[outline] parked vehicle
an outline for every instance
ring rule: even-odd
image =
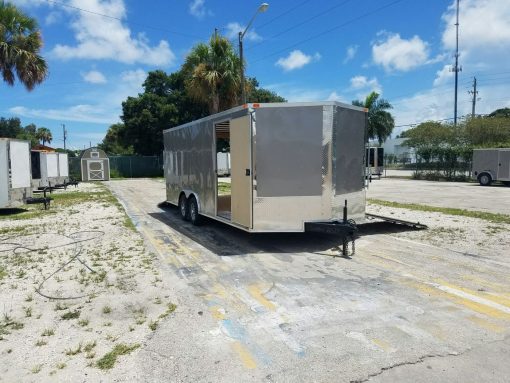
[[[358,223],[365,222],[365,175],[364,162],[366,123],[366,109],[336,102],[317,103],[294,103],[250,104],[238,107],[164,131],[164,164],[167,192],[167,202],[178,206],[182,217],[198,225],[201,216],[206,216],[249,232],[294,232],[313,231],[320,223],[345,222],[351,219]],[[230,148],[231,186],[229,192],[218,193],[219,187],[218,140],[227,140]]]
[[[483,186],[488,186],[495,181],[500,181],[507,186],[510,186],[510,148],[505,148],[499,149],[475,149],[473,152],[473,158],[472,173],[474,178]]]
[[[38,188],[59,185],[66,183],[69,179],[69,171],[68,154],[66,153],[48,152],[33,150],[32,149],[31,154],[32,188]]]

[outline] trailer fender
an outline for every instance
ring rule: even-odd
[[[490,185],[494,179],[489,171],[484,171],[479,173],[477,178],[480,184],[480,185],[485,186],[490,186]]]

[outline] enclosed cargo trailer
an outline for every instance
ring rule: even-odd
[[[483,186],[488,186],[495,181],[500,181],[505,185],[510,186],[510,148],[495,148],[493,149],[474,149],[473,154],[472,176]]]
[[[223,222],[250,232],[300,232],[314,228],[314,224],[352,220],[359,224],[365,220],[365,146],[367,117],[365,109],[336,102],[294,103],[248,104],[164,131],[164,166],[166,182],[167,202],[178,206],[182,217],[197,223],[201,215]],[[217,154],[220,146],[225,148],[225,140],[230,150],[231,180],[230,193],[219,193]]]
[[[15,139],[0,138],[0,208],[10,208],[17,207],[27,202],[31,195],[30,145],[28,141],[24,141]]]
[[[368,177],[377,176],[380,178],[384,171],[384,148],[380,147],[368,147],[366,150],[366,172]]]
[[[68,154],[66,153],[49,152],[33,150],[31,153],[32,185],[35,188],[39,188],[65,184],[65,183],[69,181],[69,173]]]

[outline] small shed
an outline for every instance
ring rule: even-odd
[[[110,179],[110,167],[109,160],[106,154],[103,150],[93,147],[83,151],[81,157],[81,167],[82,181],[104,181]]]
[[[66,153],[49,152],[45,151],[32,150],[31,155],[32,179],[32,184],[33,188],[59,185],[69,181],[69,171],[68,154]]]
[[[31,197],[31,178],[30,155],[30,143],[27,141],[5,138],[0,138],[0,208],[10,208],[19,206],[26,202],[27,199]]]

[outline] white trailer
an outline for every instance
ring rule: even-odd
[[[488,186],[495,181],[500,181],[507,186],[510,186],[510,148],[494,148],[492,149],[475,149],[473,152],[473,158],[472,173],[474,178],[483,186]]]
[[[228,176],[231,174],[230,157],[230,153],[228,152],[218,152],[217,155],[217,172],[218,176]]]
[[[0,208],[13,208],[24,204],[32,197],[31,186],[30,149],[30,145],[28,141],[24,141],[15,139],[4,138],[0,138]]]
[[[373,176],[378,176],[379,180],[382,175],[383,175],[384,171],[384,148],[380,147],[368,147],[366,150],[366,174],[371,180]]]
[[[35,188],[54,187],[58,185],[64,185],[69,182],[69,171],[68,154],[66,153],[49,152],[32,150],[31,155],[32,181],[32,187]]]
[[[201,215],[223,222],[249,232],[293,232],[314,231],[318,228],[343,222],[348,231],[355,223],[363,223],[365,219],[365,144],[367,115],[365,109],[336,102],[294,103],[248,104],[164,131],[164,167],[168,202],[178,206],[182,217],[198,225]],[[231,165],[231,186],[229,193],[219,192],[217,149],[225,140],[229,142]]]

